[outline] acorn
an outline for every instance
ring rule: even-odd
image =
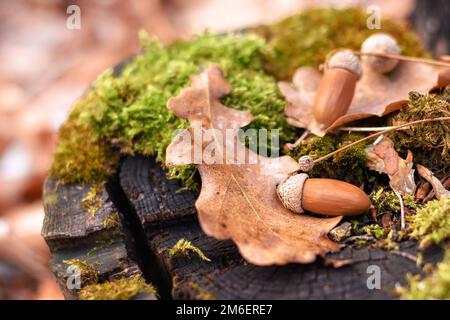
[[[305,155],[306,156],[302,156],[298,159],[299,169],[299,170],[303,172],[307,172],[311,171],[314,167],[315,164],[314,161],[311,156]]]
[[[388,34],[382,33],[377,33],[370,36],[362,43],[361,50],[362,53],[383,53],[394,54],[398,55],[401,51],[396,39]],[[398,64],[399,60],[375,56],[367,55],[362,55],[362,62],[376,72],[381,74],[389,72],[393,70]]]
[[[313,107],[314,118],[325,127],[330,126],[335,120],[344,115],[348,110],[354,95],[356,84],[361,76],[362,72],[361,64],[357,56],[351,50],[340,50],[331,56],[325,66],[324,74],[319,84],[315,97]]]
[[[309,178],[307,174],[303,173],[297,173],[289,176],[277,186],[277,194],[280,200],[285,207],[293,212],[300,213],[307,211],[322,215],[335,216],[353,216],[367,213],[371,205],[371,202],[367,194],[357,187],[353,185],[339,180],[322,178]]]

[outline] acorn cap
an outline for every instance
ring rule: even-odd
[[[277,187],[277,194],[280,200],[285,207],[290,210],[297,213],[303,213],[304,211],[302,207],[303,188],[304,182],[310,177],[306,174],[302,173],[290,175],[281,182]]]
[[[339,68],[344,69],[356,75],[359,80],[362,74],[362,67],[359,59],[357,55],[350,50],[340,50],[335,53],[327,60],[326,67],[328,69]]]
[[[401,50],[395,38],[394,38],[388,34],[382,33],[376,33],[376,34],[369,36],[363,43],[361,47],[361,53],[367,53],[372,52],[377,53],[400,54]],[[363,54],[362,59],[363,63],[367,64],[374,70],[379,73],[384,73],[392,71],[397,65],[399,61],[398,60],[380,57],[364,55]]]
[[[306,155],[304,156],[303,156],[298,159],[299,167],[300,171],[304,172],[308,172],[312,170],[315,164],[314,161],[311,156]]]

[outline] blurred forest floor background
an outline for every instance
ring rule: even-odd
[[[415,0],[379,1],[345,0],[340,1],[324,0],[142,0],[122,1],[118,0],[76,1],[54,0],[28,0],[4,1],[0,2],[0,269],[0,299],[60,299],[62,296],[48,268],[49,252],[40,234],[44,214],[41,200],[42,184],[51,161],[58,128],[67,115],[73,102],[84,92],[100,72],[128,57],[139,52],[137,33],[142,28],[165,43],[207,30],[222,32],[257,24],[273,22],[306,8],[314,6],[359,7],[365,11],[368,5],[374,4],[380,6],[382,18],[407,19],[414,9]],[[77,4],[81,10],[81,30],[66,29],[67,6]]]

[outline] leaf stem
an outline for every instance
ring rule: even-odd
[[[323,161],[335,155],[336,154],[346,150],[360,143],[377,137],[384,134],[392,132],[397,131],[405,127],[412,126],[423,123],[431,122],[446,121],[450,121],[450,117],[440,117],[436,118],[431,118],[418,120],[410,122],[400,125],[391,127],[382,131],[377,132],[372,134],[368,136],[353,142],[330,153],[326,155],[314,160],[315,164],[319,162]]]

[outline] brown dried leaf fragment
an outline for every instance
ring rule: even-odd
[[[430,192],[432,187],[431,186],[429,182],[422,182],[418,184],[418,187],[416,191],[415,198],[418,200],[423,201]]]
[[[367,166],[372,170],[387,174],[390,179],[390,185],[393,191],[402,195],[411,194],[415,194],[416,186],[414,179],[413,160],[413,154],[409,151],[406,159],[400,158],[394,148],[394,144],[389,138],[383,137],[381,140],[379,139],[372,144],[366,147],[365,151],[368,159]]]
[[[446,69],[441,70],[438,74],[437,88],[442,88],[450,84],[450,68],[446,68]]]
[[[401,61],[394,71],[388,76],[374,72],[363,63],[363,74],[356,86],[354,97],[346,114],[340,117],[326,128],[322,127],[313,116],[313,102],[322,74],[317,70],[310,67],[300,67],[294,75],[292,83],[280,82],[279,87],[286,100],[285,112],[288,123],[294,126],[308,129],[315,135],[322,136],[331,131],[350,122],[373,116],[383,116],[407,106],[409,91],[428,92],[438,81],[439,72],[439,84],[446,83],[446,77],[445,69],[413,62]]]
[[[340,250],[340,246],[329,239],[327,234],[342,218],[319,218],[301,214],[296,214],[283,207],[276,194],[276,186],[289,174],[299,169],[298,163],[290,157],[268,158],[256,154],[242,145],[237,137],[238,130],[253,119],[249,113],[228,108],[221,104],[219,98],[230,92],[230,88],[217,65],[211,65],[208,69],[192,79],[192,86],[182,91],[180,95],[169,100],[168,106],[178,116],[191,121],[191,127],[175,137],[167,150],[166,165],[180,165],[197,163],[202,181],[201,193],[196,203],[200,223],[205,233],[220,240],[231,239],[236,243],[240,252],[245,259],[257,265],[283,265],[289,263],[309,263],[314,261],[317,255],[324,256],[327,252]],[[200,140],[185,139],[188,132],[194,132],[195,126],[203,132],[212,131]],[[236,163],[239,153],[244,155],[246,163]],[[201,155],[193,153],[194,147],[200,147]],[[224,133],[230,128],[235,136]],[[235,147],[234,152],[228,152],[231,147]],[[194,161],[195,155],[200,162]],[[211,163],[211,154],[215,155]]]
[[[327,267],[328,266],[335,268],[341,268],[341,267],[349,265],[353,263],[353,260],[351,259],[340,259],[326,258],[324,259],[324,263]]]
[[[420,176],[426,180],[430,183],[434,191],[435,196],[438,200],[442,198],[443,197],[450,197],[450,191],[446,190],[446,189],[439,179],[435,177],[432,171],[427,168],[423,166],[418,164],[417,166],[417,170]]]

